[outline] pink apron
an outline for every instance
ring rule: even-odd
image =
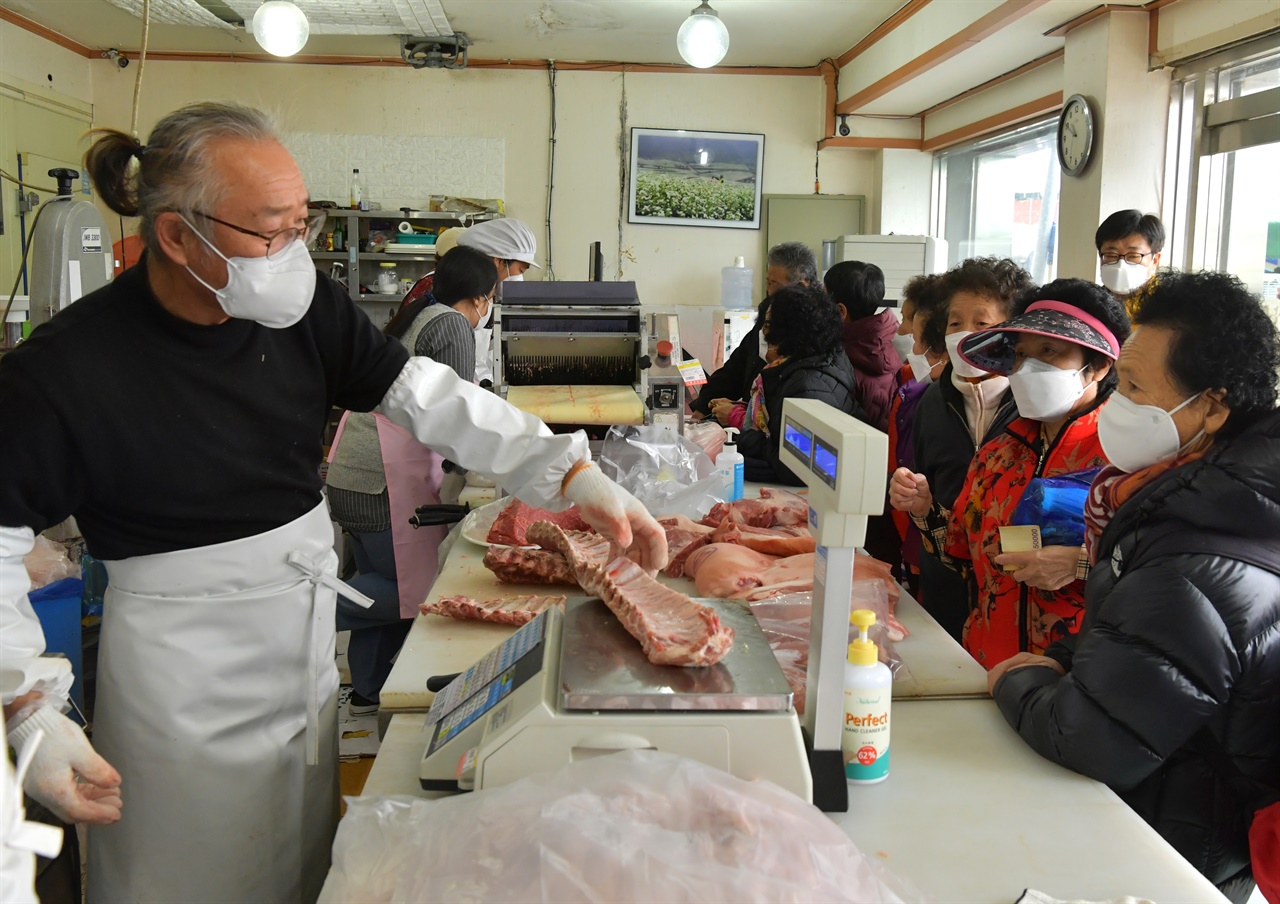
[[[441,468],[443,458],[421,443],[410,433],[379,414],[374,414],[387,484],[401,618],[411,618],[417,615],[419,603],[424,602],[437,574],[439,546],[447,534],[446,526],[412,527],[408,522],[419,506],[440,503],[439,493],[443,474]],[[329,456],[330,460],[340,441],[346,419],[350,412],[346,412],[339,423]]]

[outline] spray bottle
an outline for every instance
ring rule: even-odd
[[[742,499],[744,490],[744,457],[737,451],[734,439],[739,430],[729,427],[724,430],[728,435],[722,450],[716,457],[715,464],[720,473],[725,501],[730,502]]]
[[[859,638],[848,645],[848,661],[845,667],[844,690],[845,718],[842,736],[842,748],[846,777],[851,783],[868,784],[884,781],[889,772],[890,710],[892,691],[892,674],[888,667],[879,661],[877,647],[868,637],[869,628],[877,621],[871,610],[859,609],[851,614],[850,621],[859,628]]]

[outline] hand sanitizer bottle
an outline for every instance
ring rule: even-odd
[[[728,435],[722,450],[717,456],[715,462],[721,477],[725,501],[730,502],[741,499],[744,491],[744,458],[737,450],[734,441],[735,436],[739,431],[735,428],[725,428]]]
[[[888,775],[890,759],[890,711],[892,691],[892,674],[888,667],[879,661],[877,646],[868,639],[868,630],[876,621],[875,613],[861,608],[852,612],[850,621],[859,627],[859,638],[848,645],[848,660],[845,667],[844,690],[845,718],[842,736],[842,748],[846,777],[850,783],[869,784],[883,781]]]

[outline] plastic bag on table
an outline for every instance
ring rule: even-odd
[[[1054,477],[1033,478],[1027,486],[1011,519],[1011,525],[1040,525],[1042,544],[1046,546],[1080,546],[1085,540],[1084,510],[1091,484],[1101,468],[1093,468]]]
[[[861,852],[831,820],[801,799],[767,781],[747,782],[690,759],[650,750],[631,750],[591,758],[501,787],[433,801],[398,797],[350,799],[334,843],[332,866],[319,902],[484,901],[602,902],[809,901],[905,902],[925,900],[919,891]]]
[[[599,462],[602,472],[635,496],[654,515],[684,515],[694,520],[700,519],[716,504],[723,501],[723,486],[713,462],[696,443],[671,429],[660,425],[612,426],[604,441]]]
[[[64,546],[41,535],[36,535],[33,550],[23,558],[33,589],[38,589],[59,580],[71,577],[81,578],[81,567],[70,559]]]
[[[812,595],[809,590],[748,603],[793,692],[797,712],[803,712],[812,611]],[[911,677],[909,669],[896,649],[895,640],[904,638],[895,628],[901,626],[890,616],[888,595],[884,582],[877,580],[854,581],[851,596],[851,609],[869,609],[876,614],[876,622],[868,632],[869,639],[877,645],[880,661],[887,665],[896,679],[906,680]],[[847,643],[858,637],[857,627],[850,624]]]
[[[715,420],[687,421],[685,428],[685,436],[690,439],[702,449],[713,463],[722,450],[727,437],[726,431]]]

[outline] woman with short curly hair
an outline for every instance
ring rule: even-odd
[[[817,398],[844,412],[864,418],[854,396],[856,377],[841,342],[841,323],[838,309],[822,289],[795,286],[777,290],[760,318],[760,332],[767,346],[765,367],[755,379],[746,408],[738,446],[745,459],[744,470],[747,480],[800,486],[803,482],[778,460],[783,402],[788,398]]]
[[[1244,901],[1252,889],[1250,833],[1277,832],[1280,812],[1254,817],[1280,786],[1280,414],[1277,410],[1278,331],[1260,303],[1235,277],[1219,273],[1167,274],[1154,286],[1136,315],[1136,327],[1117,361],[1118,387],[1099,419],[1100,441],[1112,464],[1093,483],[1086,515],[1094,567],[1087,585],[1083,627],[1039,656],[1022,654],[996,666],[988,676],[993,695],[1009,723],[1043,756],[1112,786],[1161,835],[1233,900]],[[1252,860],[1252,871],[1279,869],[1272,856]]]

